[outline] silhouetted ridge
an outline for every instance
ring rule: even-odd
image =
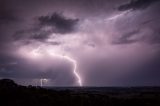
[[[0,80],[0,106],[160,106],[160,88],[158,87],[145,87],[137,88],[139,87],[133,88],[112,88],[102,87],[104,88],[98,87],[97,89],[99,90],[91,90],[93,87],[90,88],[90,90],[84,87],[80,88],[71,88],[73,89],[65,88],[56,90],[50,89],[43,89],[45,88],[31,86],[31,85],[27,87],[18,85],[13,81],[9,79],[2,79],[4,80]]]
[[[13,80],[7,79],[1,79],[0,82],[0,87],[17,87],[18,86]]]

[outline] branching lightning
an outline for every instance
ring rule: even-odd
[[[67,60],[71,62],[71,64],[72,62],[74,67],[73,68],[73,72],[76,78],[77,78],[77,83],[80,85],[78,86],[82,86],[82,81],[80,76],[77,71],[77,64],[76,60],[75,60],[72,58],[68,56],[64,55],[56,54],[51,51],[47,50],[46,49],[47,53],[48,53],[53,56],[66,59]],[[35,56],[36,56],[36,57],[40,55],[39,51],[41,47],[37,47],[39,48],[33,50],[31,53]],[[45,79],[41,79],[40,78],[41,86],[43,86],[43,80]]]
[[[119,14],[117,14],[107,19],[108,20],[114,20],[118,18],[123,16],[124,15],[128,14],[130,11],[130,10],[126,11],[125,11]]]
[[[82,81],[80,76],[77,72],[76,69],[77,71],[77,62],[75,60],[68,56],[65,56],[52,53],[48,51],[51,55],[58,57],[63,58],[73,63],[74,66],[73,71],[73,72],[77,79],[77,81],[80,87],[81,85],[82,87]]]

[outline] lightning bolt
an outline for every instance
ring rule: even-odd
[[[80,85],[78,86],[82,86],[82,81],[80,76],[78,72],[77,71],[77,63],[75,59],[74,61],[74,59],[70,57],[65,55],[64,57],[64,55],[56,54],[51,51],[47,50],[47,52],[51,55],[56,57],[63,58],[71,62],[71,64],[72,62],[74,67],[73,68],[73,72],[76,78],[77,78],[77,83]],[[40,55],[38,52],[40,50],[41,46],[37,47],[39,48],[33,50],[31,53],[35,56],[36,56],[36,57]],[[42,87],[43,85],[43,79],[40,79],[41,85]]]
[[[81,85],[82,87],[82,81],[80,76],[76,70],[77,70],[77,64],[76,60],[75,60],[72,58],[68,56],[65,56],[56,54],[49,52],[51,55],[58,57],[63,58],[73,63],[74,69],[73,67],[73,72],[77,79],[77,81],[80,87]]]

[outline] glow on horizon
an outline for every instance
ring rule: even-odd
[[[40,79],[40,83],[41,87],[43,86],[43,82],[48,82],[48,80],[46,79]]]

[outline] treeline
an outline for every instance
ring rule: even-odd
[[[157,92],[148,92],[138,93],[133,91],[131,94],[125,94],[125,97],[124,95],[120,93],[121,94],[113,93],[115,92],[109,94],[107,93],[102,94],[100,93],[80,92],[69,90],[64,90],[60,91],[45,89],[40,87],[26,86],[28,87],[24,86],[17,85],[14,81],[7,79],[4,79],[0,80],[0,106],[120,106],[136,106],[134,105],[143,106],[160,106],[160,92],[156,91]]]

